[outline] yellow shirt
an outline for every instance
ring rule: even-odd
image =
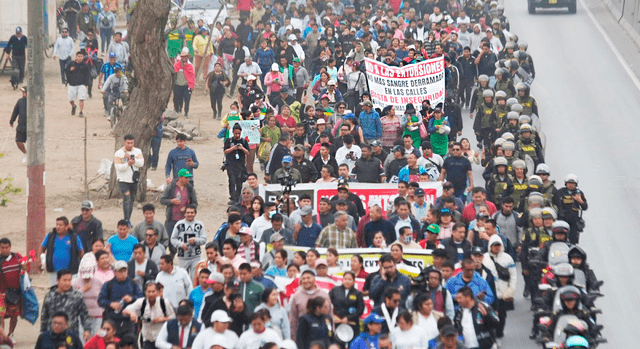
[[[207,53],[205,55],[205,47],[208,41],[208,36],[196,35],[193,40],[193,46],[195,55],[203,56],[212,54],[213,53],[213,49],[212,44],[214,43],[211,43],[208,47]]]

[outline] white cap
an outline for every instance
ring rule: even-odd
[[[293,26],[291,25],[287,25],[286,28],[286,30],[293,30]]]
[[[247,80],[255,80],[257,79],[256,76],[252,75],[249,75],[247,78]]]
[[[211,318],[211,322],[228,322],[228,323],[232,322],[232,320],[224,310],[217,310],[212,313]]]
[[[289,41],[297,41],[297,38],[295,34],[290,34],[288,38]]]
[[[271,71],[279,71],[279,67],[277,63],[273,63],[271,67]]]

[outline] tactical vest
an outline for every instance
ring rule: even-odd
[[[537,163],[538,158],[537,155],[537,144],[530,139],[529,138],[528,142],[522,139],[521,139],[517,141],[518,150],[519,148],[521,156],[528,155]]]
[[[542,192],[546,202],[547,201],[553,203],[554,203],[554,199],[553,194],[555,187],[553,183],[554,182],[548,181],[547,184],[543,183]]]
[[[500,176],[497,174],[492,174],[491,178],[494,183],[494,190],[492,200],[494,203],[499,204],[502,200],[505,193],[508,187],[507,177],[508,175],[505,176],[504,180],[500,179]]]
[[[491,116],[496,105],[494,102],[492,107],[488,107],[484,101],[483,101],[481,105],[481,109],[482,113],[481,118],[481,127],[482,129],[489,128],[495,128],[495,126],[492,122],[491,120]]]
[[[490,89],[487,85],[487,87],[478,86],[478,87],[475,92],[476,94],[477,101],[476,110],[479,110],[480,106],[484,103],[483,94],[484,91],[486,90],[490,90]]]
[[[526,177],[525,177],[523,182],[521,183],[516,179],[513,180],[514,189],[513,191],[513,195],[512,195],[517,206],[521,201],[528,188],[528,181]]]
[[[505,116],[506,118],[506,116],[510,110],[506,105],[502,105],[495,103],[496,124],[498,127],[502,127],[506,121]]]
[[[509,98],[513,97],[513,94],[512,89],[508,88],[510,87],[510,79],[506,79],[504,78],[499,81],[497,81],[495,87],[495,91],[504,91],[507,95],[508,99]]]
[[[530,116],[532,112],[532,108],[534,104],[535,99],[534,101],[533,97],[529,96],[522,97],[518,96],[518,99],[523,109],[521,115],[526,115]]]

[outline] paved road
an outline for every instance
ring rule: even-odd
[[[634,228],[638,226],[640,167],[634,153],[640,144],[637,134],[640,129],[640,121],[637,117],[640,106],[640,92],[586,12],[582,1],[578,1],[578,14],[569,16],[565,11],[541,11],[536,15],[528,15],[525,0],[505,0],[504,4],[514,33],[529,44],[529,52],[534,58],[537,76],[532,88],[532,95],[538,99],[543,129],[547,136],[547,162],[558,187],[562,187],[565,175],[572,172],[578,175],[581,189],[585,192],[590,208],[585,214],[587,228],[581,239],[581,244],[589,254],[588,260],[598,276],[605,281],[602,291],[607,296],[596,303],[605,312],[598,319],[605,326],[603,334],[610,341],[600,348],[637,348],[637,318],[640,313],[640,280],[632,276],[632,256],[636,256],[640,240]],[[515,313],[510,311],[503,348],[535,348],[540,347],[528,339],[531,322],[528,302],[522,298],[520,281]],[[614,43],[619,43],[621,34],[615,32],[615,24],[604,11],[602,5],[594,5],[594,13],[611,33]],[[637,63],[630,53],[637,52],[637,47],[627,44],[619,48],[631,63]],[[471,120],[465,119],[465,135],[470,136]],[[476,169],[476,179],[481,173]]]

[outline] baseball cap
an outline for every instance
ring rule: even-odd
[[[244,234],[251,235],[252,233],[251,229],[250,228],[245,226],[246,227],[241,227],[241,229],[239,231],[240,234]]]
[[[457,329],[452,325],[445,325],[441,330],[441,335],[446,336],[448,336],[457,335],[458,333]]]
[[[271,243],[284,240],[284,236],[279,233],[275,233],[270,236],[270,241]]]
[[[343,199],[338,199],[335,204],[336,206],[341,205],[347,205],[348,207],[348,203],[347,200]]]
[[[326,99],[324,98],[329,99],[330,99],[328,93],[327,95],[326,93],[322,95],[320,99]]]
[[[128,265],[127,262],[123,261],[116,261],[114,264],[114,270],[117,271],[124,269],[128,269]]]
[[[426,229],[427,232],[435,234],[439,234],[439,226],[437,224],[433,223],[431,224],[429,224]]]
[[[336,85],[336,81],[332,79],[328,81],[327,84],[328,85],[334,85],[334,86]]]
[[[375,207],[376,206],[381,207],[380,202],[375,200],[369,200],[368,203],[368,207],[371,208]]]
[[[447,189],[454,188],[454,186],[452,182],[448,181],[447,181],[443,183],[443,189]]]
[[[189,50],[186,46],[185,48],[183,48],[180,54],[180,56],[189,56]],[[113,53],[114,55],[116,54],[114,53]]]
[[[225,284],[226,287],[231,288],[238,288],[240,287],[240,283],[237,280],[233,279],[229,281]]]
[[[448,256],[445,250],[441,248],[437,248],[439,249],[435,249],[432,253],[432,256],[435,257],[447,258]]]
[[[292,62],[300,62],[300,59],[298,57],[294,57],[296,58],[293,58]]]
[[[404,153],[404,147],[399,145],[397,145],[391,150],[394,152],[395,152],[399,151]]]
[[[19,89],[23,92],[27,92],[27,86],[24,86]]]
[[[294,146],[294,150],[298,150],[305,151],[305,147],[303,145],[299,144],[298,144]]]
[[[251,267],[254,268],[260,268],[261,266],[260,262],[256,261],[254,261],[250,263]]]
[[[228,315],[226,311],[222,310],[217,310],[212,313],[211,318],[211,322],[225,322],[229,323],[233,321],[232,320]]]
[[[109,54],[109,58],[116,58],[116,53],[114,52],[110,52]],[[182,54],[186,51],[183,50],[181,54]],[[187,56],[188,54],[188,48],[187,50]]]
[[[83,209],[93,209],[94,207],[94,205],[92,201],[87,200],[82,202],[81,207]]]
[[[478,220],[482,219],[486,219],[490,217],[486,214],[482,212],[478,212],[476,215],[476,219]]]
[[[450,209],[448,208],[443,208],[440,210],[440,214],[443,215],[447,215],[445,214],[452,215],[452,213]]]
[[[382,146],[381,142],[377,140],[373,140],[375,141],[371,142],[371,146],[374,147]]]
[[[182,168],[184,169],[179,170],[178,175],[180,177],[185,177],[189,178],[193,176],[192,175],[186,168]]]
[[[492,32],[493,34],[493,30],[489,27],[484,31],[487,32]]]
[[[224,283],[224,278],[223,274],[216,272],[215,273],[211,273],[205,283],[209,284],[220,283]]]
[[[425,196],[425,193],[423,189],[421,188],[416,188],[414,191],[414,196]]]
[[[312,213],[312,207],[309,205],[305,205],[300,209],[302,217]]]
[[[285,155],[282,159],[281,163],[292,163],[292,157],[289,155]]]
[[[369,323],[381,323],[385,321],[385,319],[373,312],[364,320],[364,323],[365,325]]]
[[[316,125],[321,124],[326,124],[326,120],[325,120],[321,118],[317,120]],[[321,134],[321,136],[324,135],[329,136],[330,133],[327,131],[323,131]]]
[[[372,102],[368,100],[364,100],[366,101],[363,101],[359,104],[362,106],[373,106]]]
[[[474,246],[471,252],[472,256],[474,254],[478,254],[483,255],[484,253],[484,249],[480,246]]]
[[[297,38],[295,34],[291,34],[288,36],[288,40],[291,41],[297,41]]]
[[[316,262],[316,268],[320,266],[320,265],[324,265],[324,266],[328,267],[328,263],[327,263],[326,259],[318,259]]]
[[[22,28],[19,26],[17,27],[16,28],[16,33],[21,33],[22,32]]]

